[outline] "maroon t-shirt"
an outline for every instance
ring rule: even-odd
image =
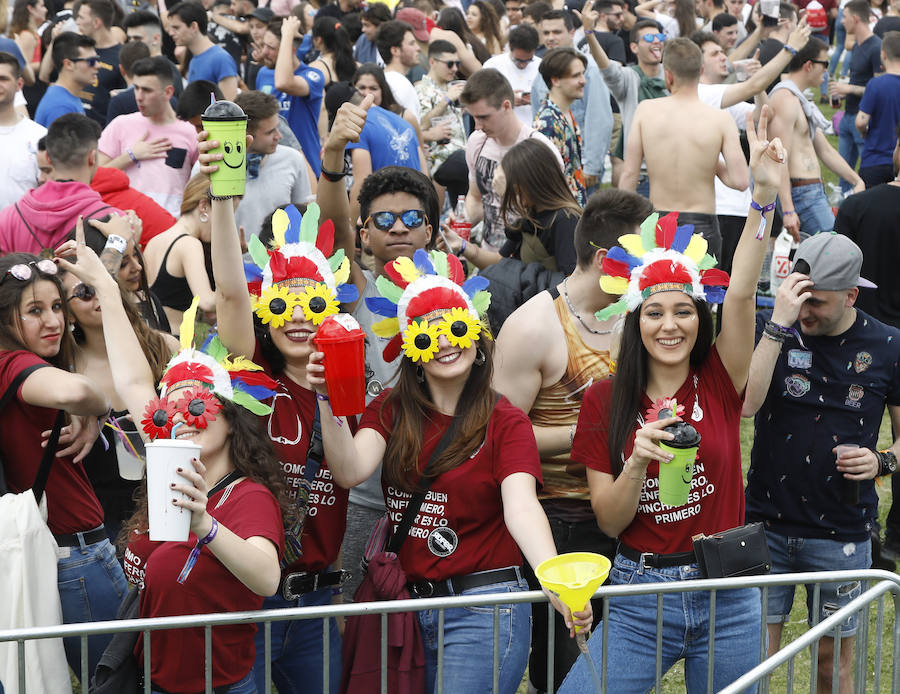
[[[619,539],[631,548],[644,552],[669,553],[688,551],[692,548],[692,536],[699,533],[711,534],[744,524],[744,500],[739,433],[742,398],[738,394],[714,346],[704,363],[696,370],[692,369],[687,379],[673,396],[685,409],[682,419],[696,428],[701,439],[687,503],[679,507],[664,506],[658,499],[659,462],[651,461],[641,493],[636,514],[629,526],[619,534]],[[572,459],[592,469],[613,475],[608,452],[608,429],[613,381],[605,380],[594,384],[584,395],[572,451]],[[622,460],[627,460],[631,454],[638,425],[637,421],[623,453]],[[641,414],[645,419],[652,404],[645,394],[641,404]]]
[[[483,443],[468,460],[434,480],[400,552],[401,565],[410,580],[439,580],[471,573],[522,564],[522,553],[505,526],[500,488],[502,481],[512,473],[523,472],[542,482],[539,456],[531,423],[525,414],[504,398],[500,398],[492,413]],[[390,438],[394,413],[389,405],[381,410],[389,389],[384,391],[368,405],[359,427],[376,430],[386,441]],[[423,469],[450,423],[452,417],[432,412],[424,422],[423,447],[418,460],[419,470]],[[408,493],[383,483],[387,509],[395,530],[411,497]]]
[[[42,432],[52,429],[57,414],[57,410],[29,405],[21,399],[21,385],[16,394],[0,414],[0,444],[6,480],[10,491],[19,493],[32,487],[39,467],[43,451],[40,445]],[[55,534],[66,534],[90,530],[103,524],[104,514],[82,463],[73,463],[71,457],[57,457],[52,464],[46,487],[49,529]],[[0,351],[0,394],[4,393],[14,379],[23,369],[35,365],[50,365],[29,350]]]
[[[140,600],[140,617],[157,617],[259,610],[264,598],[252,592],[217,559],[208,546],[204,546],[186,581],[178,585],[177,579],[198,539],[192,532],[186,542],[150,542],[147,535],[134,535],[128,554],[131,567],[125,571],[133,578],[143,572],[144,587]],[[273,494],[262,485],[247,478],[218,492],[209,499],[206,510],[223,526],[243,539],[256,536],[267,538],[275,544],[280,555],[284,548],[283,522],[280,508]],[[198,692],[204,690],[204,628],[186,628],[154,631],[151,636],[151,678],[153,683],[171,692]],[[216,687],[237,682],[249,672],[255,659],[254,635],[257,627],[254,623],[215,626],[212,630],[212,685]],[[134,649],[139,663],[143,662],[143,635]]]
[[[252,360],[262,367],[268,375],[277,381],[278,387],[272,401],[273,411],[267,418],[267,431],[279,458],[281,468],[292,498],[295,498],[304,476],[310,437],[315,414],[315,393],[297,384],[283,374],[275,375],[258,347]],[[302,571],[317,572],[325,570],[336,562],[345,532],[349,490],[342,488],[335,482],[327,465],[327,460],[323,459],[321,466],[312,482],[307,513],[304,523],[301,540],[303,555],[299,560],[284,568],[284,573]]]

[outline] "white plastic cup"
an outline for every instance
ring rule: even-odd
[[[187,498],[184,494],[171,490],[170,483],[183,484],[187,481],[175,471],[179,468],[193,470],[191,459],[200,456],[201,446],[186,440],[160,439],[146,444],[148,512],[149,520],[149,535],[151,541],[188,541],[192,512],[172,503],[173,498]]]

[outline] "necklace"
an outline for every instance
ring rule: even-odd
[[[563,283],[563,295],[566,303],[569,310],[584,328],[586,330],[592,334],[597,335],[606,335],[612,333],[612,329],[603,330],[592,328],[588,325],[576,310],[570,300],[567,290],[567,277]]]

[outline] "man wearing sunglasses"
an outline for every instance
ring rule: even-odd
[[[119,56],[122,45],[111,31],[116,13],[112,0],[77,0],[75,7],[75,20],[81,34],[94,39],[97,55],[99,59],[96,80],[86,88],[82,98],[87,115],[104,127],[107,122],[107,113],[111,91],[123,89],[127,86],[119,69]]]
[[[529,24],[522,23],[511,30],[508,38],[509,50],[505,53],[490,58],[484,63],[484,67],[498,70],[509,82],[515,93],[515,113],[523,125],[531,125],[533,121],[531,95],[532,85],[537,77],[540,60],[535,55],[540,42],[538,31]]]
[[[63,32],[54,39],[50,49],[53,65],[58,74],[57,81],[50,85],[38,105],[35,115],[35,121],[47,128],[58,117],[67,113],[85,114],[85,109],[79,96],[96,78],[99,68],[99,60],[93,39],[73,32]]]

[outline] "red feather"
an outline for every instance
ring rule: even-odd
[[[262,371],[239,370],[229,372],[229,376],[233,379],[238,378],[249,386],[262,386],[275,391],[279,385]]]
[[[658,247],[669,249],[670,248],[675,236],[677,225],[678,212],[671,212],[658,220],[656,230],[656,242]]]
[[[248,290],[251,296],[257,297],[261,295],[262,291],[262,284],[261,280],[256,280],[248,283]]]
[[[383,350],[383,358],[386,363],[392,363],[400,354],[403,340],[402,333],[399,333],[390,340]]]
[[[197,362],[182,362],[175,365],[166,371],[161,380],[167,385],[189,380],[197,380],[212,385],[214,382],[214,374],[210,368]]]
[[[715,268],[711,268],[700,273],[702,285],[706,285],[729,286],[730,279],[728,274],[723,270]]]
[[[334,240],[334,225],[332,220],[328,219],[324,223],[320,225],[315,245],[323,254],[327,258],[331,256],[333,250]]]
[[[670,259],[663,259],[655,262],[647,266],[642,273],[639,286],[640,290],[657,285],[667,283],[675,283],[692,285],[692,280],[690,274],[684,266]]]
[[[428,289],[420,293],[411,300],[406,311],[407,316],[414,317],[423,316],[436,310],[445,309],[449,311],[452,308],[466,308],[466,302],[457,292],[445,287]],[[406,327],[401,325],[401,330]]]
[[[408,282],[401,276],[394,266],[394,260],[384,266],[385,272],[388,276],[400,289],[404,289],[408,286]]]
[[[272,283],[278,283],[293,278],[307,278],[322,282],[322,278],[315,263],[306,257],[298,256],[287,258],[279,252],[275,252],[271,254],[270,266],[269,264],[272,275]]]
[[[611,259],[607,254],[602,263],[602,268],[605,274],[616,277],[629,278],[630,276],[630,268],[628,264],[624,262]]]
[[[463,284],[465,280],[465,273],[461,263],[458,257],[452,254],[448,254],[447,258],[449,271],[449,279],[459,285]]]

